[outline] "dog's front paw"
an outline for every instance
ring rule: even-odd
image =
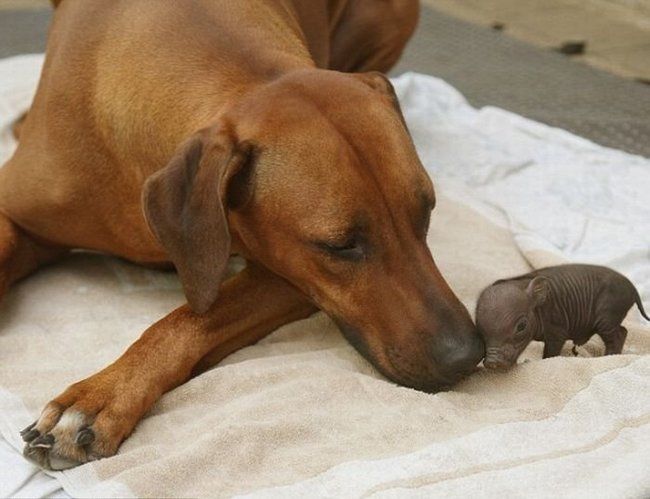
[[[122,441],[127,437],[137,423],[139,416],[125,404],[129,397],[125,392],[120,395],[120,386],[97,375],[71,386],[61,395],[46,405],[37,421],[20,432],[25,443],[24,455],[45,469],[61,470],[104,457],[114,455]]]

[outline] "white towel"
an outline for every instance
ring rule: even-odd
[[[7,442],[0,442],[0,495],[48,495],[61,486],[72,496],[207,496],[244,495],[278,497],[384,496],[451,497],[649,497],[650,485],[650,330],[638,322],[638,312],[632,311],[625,325],[631,330],[623,355],[603,357],[599,340],[589,342],[574,359],[567,350],[562,357],[541,361],[541,345],[535,342],[523,354],[519,365],[506,375],[481,371],[447,393],[427,394],[396,386],[382,378],[346,342],[323,314],[286,326],[255,345],[233,354],[218,367],[163,396],[115,456],[54,475],[54,484],[19,457],[21,442],[17,431],[32,421],[44,403],[68,385],[113,361],[143,329],[183,300],[176,278],[105,257],[85,255],[43,270],[15,287],[0,307],[0,432]],[[433,218],[428,242],[444,275],[471,311],[481,288],[495,279],[566,260],[594,262],[613,266],[633,279],[648,304],[650,289],[650,207],[643,197],[650,182],[650,161],[600,146],[496,108],[473,109],[456,90],[437,78],[408,73],[394,81],[406,118],[423,161],[435,181],[440,201]],[[0,160],[8,158],[13,147],[9,126],[30,104],[42,60],[39,55],[0,60]]]

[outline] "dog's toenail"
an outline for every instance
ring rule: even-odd
[[[23,434],[21,433],[22,439],[26,442],[30,442],[41,435],[39,431],[35,429],[32,429]]]
[[[22,430],[20,431],[20,435],[23,436],[30,432],[35,426],[36,424],[36,422],[34,422]]]
[[[24,456],[31,461],[35,463],[42,468],[47,469],[51,469],[49,458],[49,450],[42,450],[37,448],[33,448],[26,446],[23,452]]]
[[[75,443],[80,446],[88,445],[92,443],[95,439],[95,435],[92,429],[85,427],[80,430],[77,435],[75,439]]]
[[[30,443],[30,447],[35,448],[35,447],[42,448],[51,448],[53,445],[55,440],[53,435],[47,434],[37,438]]]

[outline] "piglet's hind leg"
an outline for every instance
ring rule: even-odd
[[[621,354],[627,335],[627,330],[622,326],[618,326],[615,328],[608,331],[598,333],[605,344],[606,349],[605,351],[605,355]]]

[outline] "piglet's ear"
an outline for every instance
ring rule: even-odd
[[[231,239],[227,219],[229,182],[243,170],[250,167],[254,157],[252,144],[239,142],[226,131],[215,127],[197,132],[184,143],[166,166],[148,178],[144,186],[142,199],[145,216],[153,233],[165,249],[177,269],[188,303],[195,313],[205,313],[215,300],[229,260]]]
[[[548,279],[542,276],[537,276],[531,280],[527,287],[526,292],[532,303],[534,308],[542,305],[547,299],[550,293],[550,288],[549,284]]]

